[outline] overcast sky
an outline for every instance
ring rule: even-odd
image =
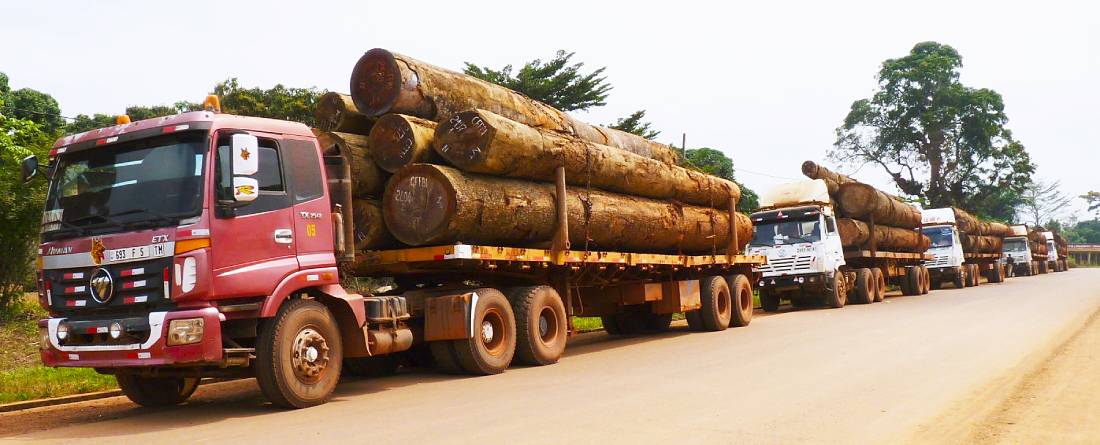
[[[1032,154],[1041,180],[1060,180],[1067,195],[1100,189],[1100,112],[1100,9],[1095,2],[918,1],[904,2],[714,2],[484,1],[464,2],[360,1],[340,2],[212,1],[161,2],[149,1],[4,2],[0,7],[0,66],[14,88],[31,87],[54,95],[66,115],[122,112],[127,105],[169,104],[182,99],[198,101],[219,81],[237,76],[243,85],[269,87],[276,83],[346,92],[351,68],[363,51],[379,46],[444,67],[460,69],[464,60],[496,67],[551,56],[558,48],[576,52],[576,60],[592,67],[604,66],[613,88],[607,105],[578,116],[601,125],[643,108],[665,142],[679,143],[684,132],[689,147],[707,146],[722,150],[734,160],[739,180],[760,191],[779,183],[802,178],[799,166],[806,158],[822,162],[852,101],[869,96],[875,87],[875,73],[884,59],[905,56],[915,43],[930,40],[953,45],[963,56],[962,80],[967,86],[992,88],[1004,96],[1010,127]],[[889,190],[895,190],[878,167],[866,166],[854,176]]]

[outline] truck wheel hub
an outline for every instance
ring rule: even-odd
[[[327,366],[329,359],[328,354],[329,348],[325,339],[320,333],[311,328],[304,328],[296,335],[291,360],[296,375],[301,381],[310,382],[319,380]]]
[[[488,321],[484,321],[482,324],[481,334],[482,336],[482,340],[486,343],[492,343],[494,336],[494,329],[492,323]]]

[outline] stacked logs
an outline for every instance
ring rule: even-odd
[[[357,250],[459,243],[545,248],[556,233],[557,219],[556,169],[563,167],[567,186],[564,198],[571,249],[697,254],[725,253],[734,235],[740,251],[752,236],[749,217],[730,211],[742,194],[736,183],[680,167],[674,149],[632,134],[580,122],[569,115],[506,88],[381,49],[373,49],[360,57],[351,75],[351,96],[328,93],[319,104],[315,118],[324,131],[318,137],[350,163],[355,202],[353,220]]]
[[[810,178],[823,180],[827,187],[838,217],[837,222],[842,243],[845,248],[869,249],[872,239],[877,249],[916,253],[921,253],[927,250],[930,245],[930,239],[917,230],[921,225],[921,215],[919,210],[895,197],[845,175],[837,173],[811,161],[805,161],[802,166],[803,174]],[[869,224],[873,219],[875,225],[873,232]]]
[[[984,221],[980,220],[962,209],[952,207],[957,227],[960,233],[960,240],[964,252],[971,253],[1001,253],[1003,245],[1003,237],[1012,236],[1013,232],[1009,226],[1001,223]]]

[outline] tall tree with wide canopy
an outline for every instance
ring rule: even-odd
[[[1035,167],[1024,147],[1006,127],[1008,120],[1001,95],[991,89],[966,87],[958,80],[963,59],[953,47],[935,42],[924,42],[916,44],[906,57],[885,60],[878,74],[878,87],[872,97],[855,101],[841,126],[836,130],[837,140],[829,155],[843,163],[856,164],[872,163],[878,165],[889,174],[902,192],[916,198],[927,207],[958,206],[980,215],[1007,221],[1011,219],[1024,191],[1029,187]]]

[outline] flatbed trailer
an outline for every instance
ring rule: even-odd
[[[932,254],[883,251],[875,249],[849,249],[844,251],[845,261],[850,269],[880,269],[886,283],[897,285],[902,291],[903,295],[916,295],[928,293],[930,289],[930,278],[928,270],[923,263],[933,258]]]
[[[975,277],[984,275],[989,283],[1000,283],[1005,280],[1007,273],[1002,253],[986,253],[964,252],[964,264],[971,264],[978,272]],[[976,285],[980,284],[980,280],[975,279],[974,284]]]

